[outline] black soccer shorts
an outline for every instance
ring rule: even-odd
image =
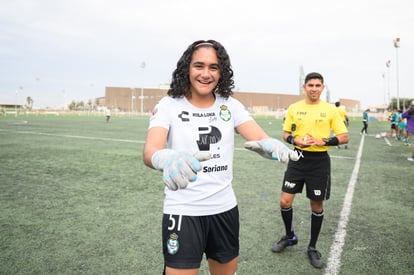
[[[226,263],[232,260],[239,255],[239,214],[237,206],[230,210],[219,214],[204,216],[188,216],[169,214],[164,214],[162,222],[162,236],[164,260],[166,266],[174,268],[199,268],[204,252],[207,258],[211,258],[221,263]]]

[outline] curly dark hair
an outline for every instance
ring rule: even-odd
[[[227,98],[233,94],[232,88],[234,88],[233,71],[231,67],[230,59],[224,47],[218,42],[214,40],[199,40],[192,43],[185,51],[177,63],[177,67],[172,74],[172,79],[168,95],[174,98],[181,97],[191,98],[191,91],[190,89],[191,85],[189,77],[189,69],[193,54],[197,50],[203,47],[213,47],[216,51],[219,62],[220,78],[217,85],[213,90],[213,92]]]

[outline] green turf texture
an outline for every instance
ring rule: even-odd
[[[161,224],[163,197],[163,185],[160,172],[144,167],[142,153],[149,117],[131,116],[113,116],[110,123],[105,123],[103,116],[13,116],[0,116],[0,274],[161,274],[163,265],[161,241]],[[372,135],[389,129],[389,122],[370,122],[365,142],[341,259],[340,274],[414,274],[413,252],[414,192],[413,182],[414,164],[406,160],[410,155],[409,148],[399,141],[389,138],[390,146],[382,139],[377,139]],[[324,270],[316,270],[309,264],[306,254],[309,237],[310,212],[308,199],[302,194],[297,195],[294,204],[294,221],[299,243],[280,254],[270,252],[271,244],[285,233],[278,206],[282,179],[285,166],[276,161],[267,160],[252,152],[242,149],[244,140],[236,136],[234,179],[233,184],[239,203],[241,227],[239,268],[237,274],[323,274]],[[325,219],[317,245],[326,263],[337,227],[344,198],[354,167],[360,139],[361,119],[351,119],[349,150],[331,148],[332,168],[332,198],[325,203]],[[282,120],[269,116],[256,118],[269,134],[278,139],[282,136]],[[204,260],[199,274],[209,274]]]

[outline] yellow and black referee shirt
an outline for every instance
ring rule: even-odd
[[[332,132],[336,135],[348,132],[347,128],[344,123],[337,109],[337,107],[322,100],[317,104],[306,104],[304,99],[290,105],[287,111],[285,121],[283,127],[283,131],[291,132],[294,138],[303,138],[310,135],[318,139],[330,138]],[[312,152],[321,152],[329,150],[331,146],[311,146],[303,148],[298,147],[300,150]],[[295,131],[292,132],[292,124],[296,125]]]

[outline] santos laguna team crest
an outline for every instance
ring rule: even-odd
[[[229,121],[231,118],[231,113],[229,109],[228,111],[228,107],[226,105],[222,105],[221,107],[220,105],[220,111],[219,115],[222,120],[225,121]]]
[[[179,248],[178,235],[176,233],[172,233],[171,235],[170,233],[170,237],[167,241],[167,245],[168,253],[172,255],[173,255],[177,253]]]

